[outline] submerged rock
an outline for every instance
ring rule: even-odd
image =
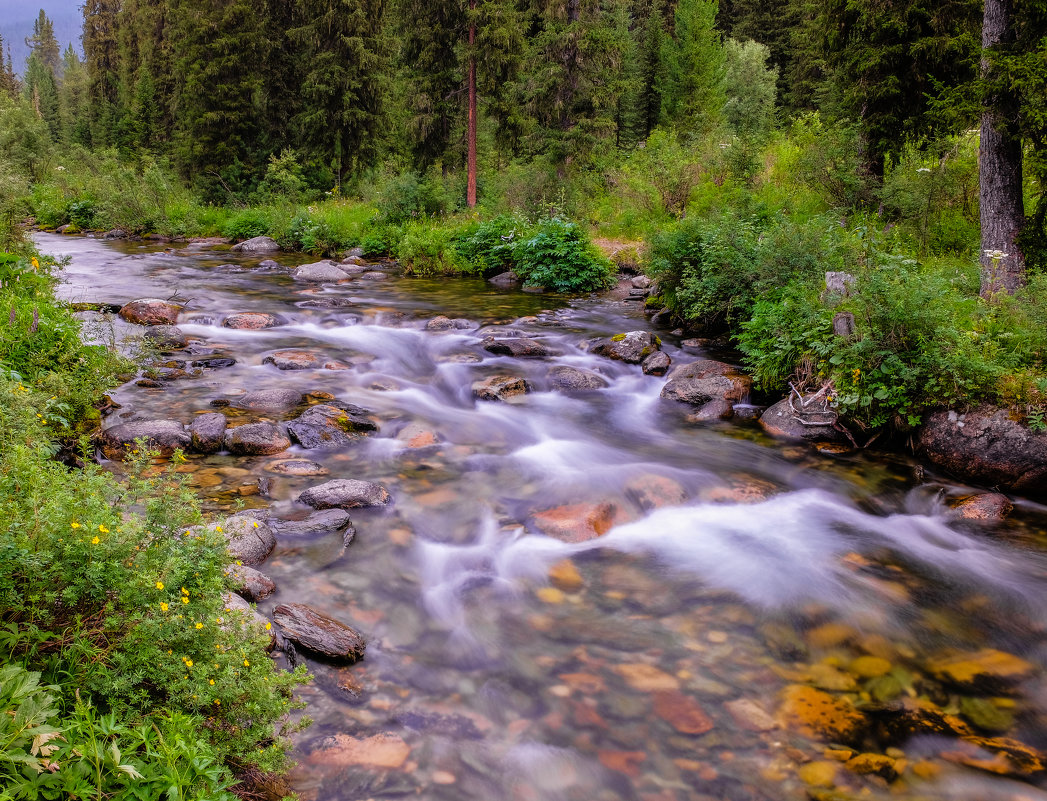
[[[847,744],[853,744],[860,741],[868,725],[866,717],[846,699],[805,685],[790,685],[784,692],[780,715],[785,726],[809,737]]]
[[[229,316],[222,323],[223,327],[239,330],[259,330],[281,326],[285,324],[284,320],[276,315],[260,312],[245,312]]]
[[[315,354],[305,350],[281,350],[263,358],[262,363],[274,365],[277,369],[288,371],[314,369],[322,367],[324,360]]]
[[[308,489],[297,498],[300,502],[318,509],[340,508],[344,509],[387,505],[391,499],[388,491],[381,485],[371,482],[349,479],[336,479]]]
[[[497,339],[489,337],[483,340],[481,344],[485,351],[497,355],[503,355],[518,358],[540,358],[552,355],[552,351],[542,343],[535,339],[527,338],[515,338]]]
[[[281,475],[298,476],[316,476],[327,475],[329,471],[323,466],[315,462],[303,459],[285,459],[267,464],[264,469],[269,472],[276,473]]]
[[[269,455],[282,452],[290,447],[291,443],[285,433],[278,427],[270,423],[261,422],[243,425],[229,430],[226,434],[225,441],[226,448],[235,455]]]
[[[129,323],[145,326],[166,326],[175,324],[183,307],[177,304],[158,299],[139,299],[130,302],[122,307],[118,315]]]
[[[531,385],[522,377],[504,374],[500,374],[473,383],[472,390],[475,397],[481,400],[492,401],[503,401],[524,395],[532,391]]]
[[[633,364],[640,364],[651,354],[661,348],[661,341],[657,336],[648,331],[633,331],[592,341],[589,348],[590,352],[600,356]]]
[[[289,389],[267,389],[248,393],[237,399],[236,406],[253,411],[266,412],[279,412],[290,411],[302,403],[304,399],[303,395],[295,390]]]
[[[995,694],[1008,692],[1016,684],[1033,675],[1035,668],[1031,663],[1015,655],[993,649],[984,649],[977,652],[952,654],[930,660],[926,666],[928,671],[938,679],[959,689],[980,694]]]
[[[309,407],[297,418],[288,424],[288,431],[293,440],[306,449],[323,449],[339,447],[350,444],[363,435],[377,430],[377,425],[365,409],[349,405],[337,406],[326,404]]]
[[[567,366],[558,366],[551,369],[547,375],[551,388],[565,392],[598,390],[608,387],[608,381],[593,371]]]
[[[189,339],[178,327],[171,325],[155,325],[148,328],[144,335],[145,339],[158,348],[165,350],[179,350],[185,348],[189,343]]]
[[[355,662],[363,657],[366,645],[362,636],[348,625],[327,616],[304,604],[280,604],[273,612],[274,620],[288,639],[306,649],[334,659]]]
[[[560,506],[535,513],[531,518],[532,525],[546,535],[568,542],[582,542],[599,537],[624,520],[617,505],[605,501],[604,503],[583,503]]]
[[[332,508],[314,512],[302,520],[270,520],[270,525],[280,537],[308,537],[341,531],[351,525],[350,515],[342,509]]]
[[[191,444],[191,437],[181,422],[173,420],[153,420],[124,423],[104,430],[98,436],[104,456],[110,459],[122,459],[129,451],[138,447],[136,440],[141,439],[146,440],[146,447],[157,451],[164,456],[169,456],[177,449],[187,449]]]
[[[277,252],[281,250],[279,244],[271,238],[266,236],[259,236],[244,241],[233,246],[231,250],[235,252],[256,253],[264,253]]]
[[[935,465],[953,475],[983,484],[1041,496],[1047,492],[1047,433],[1031,431],[1026,425],[1015,420],[1007,410],[984,406],[963,414],[950,411],[935,412],[927,416],[919,433],[917,449]]]
[[[1005,519],[1013,509],[1013,505],[1006,496],[1000,493],[980,493],[963,498],[953,505],[949,513],[950,517],[961,519],[983,521],[999,521]]]

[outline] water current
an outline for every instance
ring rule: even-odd
[[[186,306],[178,325],[201,348],[237,363],[149,388],[130,381],[112,394],[121,406],[105,424],[169,417],[188,423],[214,402],[254,390],[289,387],[362,406],[378,418],[380,431],[343,448],[254,457],[196,456],[185,466],[207,509],[218,514],[238,501],[279,518],[301,518],[308,510],[294,500],[305,488],[335,477],[380,482],[394,498],[387,508],[352,511],[357,537],[346,549],[339,535],[281,541],[262,569],[278,587],[258,608],[267,615],[277,603],[303,602],[362,631],[368,642],[365,660],[347,669],[307,658],[317,680],[302,691],[314,724],[298,736],[294,789],[306,799],[422,798],[449,801],[500,801],[862,798],[947,799],[1047,799],[1040,749],[1046,748],[1047,508],[1020,499],[1009,522],[980,527],[949,516],[949,501],[970,491],[893,454],[835,453],[771,439],[754,423],[694,423],[684,405],[658,398],[665,380],[585,351],[585,340],[649,327],[637,302],[594,297],[574,299],[497,288],[478,279],[417,279],[384,265],[388,277],[319,286],[294,282],[285,267],[316,259],[278,254],[281,268],[259,269],[260,259],[204,244],[174,246],[38,234],[41,250],[70,257],[59,293],[68,301],[119,304],[141,297],[174,298]],[[556,355],[531,360],[491,355],[479,345],[484,334],[534,336]],[[535,390],[508,403],[475,400],[472,384],[497,372],[523,376]],[[598,372],[607,387],[573,394],[553,390],[548,370],[561,364]],[[282,371],[262,359],[285,349],[305,350],[344,368]],[[141,332],[112,315],[82,313],[97,338],[122,340]],[[262,331],[223,328],[228,314],[251,311],[277,314],[284,324]],[[323,465],[325,477],[293,477],[266,470],[291,455]],[[676,364],[709,355],[685,351],[671,333],[659,332]],[[434,331],[424,327],[436,314],[469,320],[469,328]],[[273,418],[227,409],[231,424]],[[348,305],[317,309],[302,303],[335,298]],[[596,527],[604,536],[583,540],[575,532]],[[267,496],[256,494],[259,477],[271,479]]]

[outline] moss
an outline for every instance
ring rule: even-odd
[[[618,334],[611,337],[611,340],[615,342],[621,342],[626,338],[626,334]]]

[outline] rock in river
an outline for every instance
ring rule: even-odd
[[[256,602],[269,596],[275,591],[276,586],[272,579],[259,571],[247,566],[233,564],[226,570],[226,574],[233,589],[236,593],[247,600]]]
[[[280,251],[281,249],[278,243],[271,238],[266,236],[259,236],[244,241],[232,247],[231,250],[235,252],[256,253],[268,253]]]
[[[644,359],[641,365],[643,373],[648,375],[661,376],[665,375],[671,364],[671,358],[665,353],[659,350],[652,353]]]
[[[347,404],[340,406],[324,404],[311,407],[288,424],[288,431],[293,440],[306,449],[323,449],[340,447],[351,443],[365,433],[377,430],[377,425],[365,409]]]
[[[587,370],[561,365],[551,369],[547,375],[550,385],[552,389],[567,392],[596,390],[606,388],[609,384],[604,378],[597,374]]]
[[[331,618],[303,604],[280,604],[273,612],[274,620],[288,639],[306,649],[334,659],[345,660],[354,662],[363,657],[365,649],[365,641],[359,633],[345,624]]]
[[[530,384],[523,377],[503,374],[499,374],[481,381],[473,382],[472,389],[474,396],[481,400],[494,401],[503,401],[529,393],[532,389]]]
[[[743,401],[751,390],[752,382],[749,377],[730,365],[712,360],[699,360],[688,364],[678,365],[669,372],[667,381],[661,392],[661,398],[682,402],[701,407],[714,402],[724,409],[715,416],[729,416],[734,403]]]
[[[273,364],[277,369],[290,371],[297,370],[318,369],[323,366],[324,360],[312,352],[301,350],[282,350],[269,355],[263,358],[263,364]]]
[[[235,455],[269,455],[282,452],[291,446],[291,442],[280,428],[270,423],[260,422],[239,426],[228,431],[225,437],[226,448]]]
[[[254,565],[263,562],[272,551],[276,544],[275,534],[265,521],[259,518],[256,513],[242,512],[222,520],[217,523],[195,527],[193,531],[216,531],[226,538],[228,551],[233,558],[247,565]]]
[[[235,402],[238,407],[254,411],[265,412],[275,412],[290,411],[302,403],[304,399],[300,392],[290,389],[270,389],[251,392],[244,395]]]
[[[312,461],[304,459],[285,459],[267,464],[264,469],[268,472],[291,476],[318,476],[327,475],[329,471],[324,466]]]
[[[640,364],[652,353],[661,348],[661,340],[651,332],[645,331],[633,331],[611,337],[594,340],[589,347],[590,352],[608,358],[632,364]]]
[[[277,315],[261,312],[244,312],[228,316],[222,323],[223,327],[240,330],[259,330],[283,325],[285,321]]]
[[[100,433],[99,438],[103,453],[108,459],[122,459],[127,451],[136,448],[136,440],[145,439],[149,448],[158,450],[161,455],[169,456],[177,449],[187,449],[191,443],[191,437],[182,423],[174,420],[152,420],[125,423],[106,429]]]
[[[371,482],[349,479],[336,479],[308,489],[299,496],[298,501],[318,509],[371,507],[388,505],[390,498],[388,491],[381,485]]]
[[[173,325],[177,322],[178,316],[182,309],[181,305],[158,299],[140,299],[129,302],[120,309],[119,316],[128,322],[139,325],[148,326]]]
[[[190,435],[193,450],[202,454],[215,453],[223,447],[227,423],[226,417],[219,413],[206,413],[196,417],[189,426],[188,431]]]
[[[481,343],[484,350],[496,355],[503,355],[518,358],[539,358],[551,355],[551,351],[543,344],[536,339],[526,338],[516,338],[496,339],[492,337],[487,337]]]
[[[271,520],[271,526],[280,537],[311,537],[344,530],[350,526],[351,520],[349,514],[342,509],[334,508],[313,512],[304,519],[300,520]]]
[[[775,436],[815,441],[847,443],[846,435],[831,424],[832,415],[819,411],[803,414],[797,412],[795,399],[790,397],[782,400],[768,408],[761,416],[759,421],[764,430]],[[811,408],[823,408],[819,406]]]
[[[954,475],[983,484],[1041,496],[1047,493],[1047,433],[1034,432],[1022,423],[1015,420],[1007,410],[990,407],[981,407],[963,414],[949,411],[935,412],[927,416],[919,434],[918,449],[936,466]]]
[[[292,274],[293,280],[318,283],[332,283],[348,281],[350,277],[346,271],[330,262],[318,262],[297,267]]]

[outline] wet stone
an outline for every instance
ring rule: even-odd
[[[666,374],[671,364],[671,359],[667,354],[659,350],[646,357],[641,364],[642,372],[647,375],[662,376]]]
[[[241,330],[258,330],[276,327],[286,324],[284,320],[276,315],[260,312],[245,312],[228,316],[222,323],[223,327]]]
[[[385,272],[373,271],[362,272],[359,276],[359,280],[370,281],[383,281],[388,280],[389,277]]]
[[[348,625],[329,617],[307,605],[296,604],[281,604],[274,609],[273,617],[285,637],[301,647],[332,659],[354,662],[363,657],[365,649],[365,642],[362,636]]]
[[[787,727],[809,737],[850,744],[859,741],[868,725],[864,715],[845,699],[805,685],[790,685],[784,692],[780,715],[783,722]]]
[[[297,281],[320,283],[334,283],[348,281],[350,277],[346,271],[330,262],[320,262],[298,266],[292,273],[292,278]]]
[[[148,326],[169,326],[175,324],[182,309],[181,305],[158,299],[140,299],[129,302],[120,309],[119,316],[128,322],[139,325]]]
[[[303,459],[286,459],[267,464],[264,469],[269,472],[282,475],[295,476],[319,476],[326,475],[330,472],[325,467],[315,462]]]
[[[232,367],[236,364],[235,358],[221,357],[215,357],[211,358],[206,358],[192,361],[192,366],[199,368],[216,369]]]
[[[954,504],[950,512],[950,517],[967,520],[982,521],[999,521],[1005,519],[1013,509],[1013,505],[1007,497],[1000,493],[982,493],[963,498]]]
[[[191,438],[192,449],[199,453],[206,454],[218,452],[223,446],[227,423],[226,417],[219,413],[208,413],[196,416],[188,428],[188,432]]]
[[[349,307],[355,305],[349,298],[339,297],[324,297],[326,298],[313,299],[297,302],[295,305],[301,308],[333,309]]]
[[[712,730],[714,726],[713,721],[693,698],[678,691],[662,691],[654,694],[654,710],[656,715],[668,723],[681,734],[700,735]]]
[[[561,506],[538,512],[531,517],[530,521],[533,526],[546,535],[568,542],[576,543],[586,541],[603,535],[623,519],[617,506],[608,502],[596,504],[586,503]]]
[[[525,338],[515,338],[497,339],[490,337],[483,339],[481,344],[484,350],[495,355],[500,355],[518,358],[542,358],[552,355],[552,351],[545,345],[535,339]]]
[[[618,360],[631,364],[640,364],[654,352],[660,349],[661,345],[660,339],[649,331],[633,331],[592,341],[589,346],[589,351],[594,354],[614,360]]]
[[[985,694],[1011,691],[1015,684],[1031,676],[1035,669],[1031,663],[1015,655],[993,649],[985,649],[972,653],[963,653],[936,658],[928,661],[926,665],[927,670],[938,679],[960,689]]]
[[[531,385],[523,377],[501,374],[473,383],[472,390],[474,396],[480,400],[493,401],[504,401],[524,395],[531,391]]]
[[[150,421],[137,421],[118,425],[104,430],[98,435],[103,453],[108,459],[122,459],[127,452],[138,447],[135,440],[142,439],[146,440],[146,447],[157,450],[162,456],[169,456],[177,449],[187,449],[191,443],[191,437],[181,422],[173,420],[154,420]]]
[[[592,371],[566,366],[558,366],[551,369],[547,375],[551,388],[557,390],[565,392],[578,391],[589,391],[602,389],[608,386],[607,380]]]
[[[390,500],[389,492],[381,485],[371,482],[348,479],[336,479],[308,489],[299,496],[298,501],[317,509],[339,508],[344,509],[387,505]]]
[[[262,364],[271,364],[280,370],[303,370],[320,368],[323,364],[323,358],[311,352],[302,350],[281,350],[263,358]]]
[[[171,325],[156,325],[147,329],[144,335],[146,339],[158,348],[179,350],[186,347],[189,343],[189,338],[178,327]]]
[[[303,402],[303,395],[295,390],[289,389],[266,389],[247,393],[236,400],[236,406],[253,411],[266,412],[283,412],[292,410]]]
[[[342,531],[351,525],[350,515],[342,509],[334,508],[314,512],[304,519],[298,520],[286,520],[274,519],[270,521],[270,525],[280,537],[296,537],[307,538]]]
[[[242,565],[233,564],[227,570],[226,575],[233,590],[239,595],[250,601],[256,602],[270,596],[277,588],[271,578],[253,568]]]
[[[338,734],[323,740],[306,758],[306,762],[311,765],[328,765],[341,767],[356,766],[391,769],[395,770],[403,767],[412,749],[400,737],[390,734],[380,734],[365,738],[356,738],[343,734]],[[369,793],[352,796],[362,798],[367,797]],[[395,793],[396,796],[402,795],[405,791]]]
[[[282,452],[290,447],[291,443],[285,433],[278,427],[269,423],[251,423],[227,431],[225,439],[226,448],[235,455],[269,455]]]
[[[307,408],[298,418],[288,423],[288,431],[293,440],[305,449],[326,449],[342,447],[351,444],[363,434],[377,430],[377,425],[366,410],[351,405],[335,406],[327,403]]]

